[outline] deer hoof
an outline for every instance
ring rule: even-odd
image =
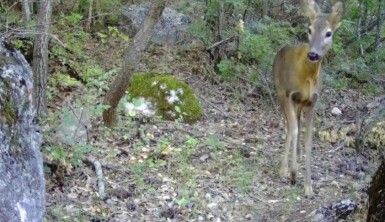
[[[292,185],[296,184],[296,171],[291,171],[290,174],[290,184],[292,184]]]
[[[305,186],[305,196],[310,197],[312,197],[314,195],[313,190],[311,186]]]
[[[280,172],[279,173],[282,178],[287,178],[288,174],[288,167],[281,167]]]

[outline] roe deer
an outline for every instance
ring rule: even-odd
[[[305,162],[306,172],[304,182],[305,195],[311,196],[313,193],[311,182],[311,152],[313,123],[314,107],[319,93],[320,71],[322,59],[332,45],[332,37],[335,30],[339,27],[343,11],[343,6],[342,2],[338,2],[333,6],[331,14],[322,13],[314,0],[305,0],[305,6],[306,15],[310,20],[310,24],[308,32],[309,43],[301,43],[295,46],[286,46],[281,49],[275,57],[273,65],[273,73],[278,99],[286,120],[286,138],[285,147],[280,174],[284,177],[288,176],[289,172],[289,155],[291,149],[290,180],[293,185],[296,181],[296,176],[298,168],[297,163],[297,155],[301,158],[301,152],[299,144],[301,114],[303,113],[305,125]]]

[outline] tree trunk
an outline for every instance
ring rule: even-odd
[[[95,24],[102,25],[104,22],[104,16],[101,16],[102,12],[102,9],[101,0],[95,0],[95,7],[94,11],[95,17],[96,18],[94,24],[97,23]]]
[[[30,5],[28,0],[21,0],[22,7],[24,19],[27,21],[30,21],[31,19],[31,12]]]
[[[48,44],[49,38],[48,34],[50,26],[52,9],[52,0],[41,0],[39,4],[38,13],[38,24],[37,31],[38,33],[35,39],[33,54],[33,64],[34,86],[34,104],[36,108],[37,114],[40,117],[46,113],[47,103],[46,90],[47,86],[48,66]]]
[[[89,29],[91,28],[93,13],[93,0],[90,0],[89,4],[88,17],[86,26],[88,30]]]
[[[382,7],[384,0],[378,0],[378,7],[377,18],[376,31],[375,46],[375,50],[380,46],[381,40],[381,28],[383,23],[382,8]]]
[[[115,125],[117,121],[116,110],[118,104],[121,98],[123,97],[131,79],[132,74],[136,69],[149,42],[152,36],[154,28],[158,21],[165,7],[165,0],[157,0],[153,5],[150,11],[148,16],[143,25],[143,26],[135,36],[133,41],[130,46],[127,52],[124,56],[123,65],[121,73],[117,76],[115,78],[111,85],[110,91],[105,95],[104,99],[104,103],[110,106],[103,114],[103,118],[104,122],[107,126],[111,126]]]
[[[269,13],[269,9],[270,1],[268,0],[263,0],[262,11],[262,20],[265,16],[269,16],[268,13]]]
[[[359,8],[361,9],[359,9],[361,13],[356,25],[357,25],[356,28],[356,33],[358,41],[359,43],[360,41],[360,51],[359,51],[361,56],[365,55],[364,54],[363,44],[362,46],[361,42],[361,30],[363,19],[364,13],[362,13],[364,10],[364,6],[365,8],[363,1],[361,1],[363,0],[359,1]]]

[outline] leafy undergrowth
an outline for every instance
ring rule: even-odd
[[[361,209],[365,209],[365,190],[375,167],[375,151],[367,150],[363,152],[350,148],[342,142],[330,143],[321,141],[315,133],[312,165],[315,197],[305,199],[303,189],[303,167],[300,168],[299,181],[297,185],[289,185],[287,181],[278,177],[278,172],[284,140],[284,128],[280,115],[270,103],[268,96],[261,96],[257,93],[247,94],[240,88],[218,80],[206,73],[204,65],[204,54],[192,49],[179,50],[151,47],[144,61],[148,64],[147,68],[154,72],[175,73],[180,78],[186,80],[195,91],[204,106],[205,114],[203,119],[192,125],[155,119],[123,118],[117,127],[111,130],[104,127],[98,117],[92,119],[92,127],[88,133],[89,143],[92,149],[82,155],[93,155],[102,165],[106,188],[107,200],[99,199],[95,173],[92,166],[83,164],[70,170],[55,170],[47,175],[47,221],[234,221],[309,221],[314,210],[339,200],[349,198],[359,203]],[[359,117],[356,107],[364,105],[369,99],[354,91],[325,89],[317,111],[316,122],[317,132],[323,130],[331,125],[347,125]],[[88,89],[59,92],[65,98],[83,98],[88,94],[96,94],[90,85]],[[336,117],[331,115],[330,110],[335,106],[342,107],[343,115]],[[55,100],[54,109],[64,105]]]

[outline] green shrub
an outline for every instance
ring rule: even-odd
[[[208,26],[206,25],[204,20],[202,19],[198,19],[200,20],[193,21],[191,25],[188,28],[188,32],[192,37],[201,41],[206,45],[208,45],[213,41],[212,38],[211,32]]]
[[[243,59],[247,61],[254,61],[264,67],[266,67],[271,60],[272,62],[273,53],[274,53],[271,40],[266,36],[261,35],[257,35],[246,32],[241,38],[240,45],[239,49]]]
[[[374,148],[379,149],[384,149],[385,147],[385,121],[380,121],[382,122],[379,122],[372,128],[367,136],[366,141],[368,145]]]
[[[218,70],[218,74],[224,77],[225,78],[230,79],[235,77],[240,76],[245,72],[245,65],[233,59],[223,59],[225,60],[221,60],[219,64],[217,66]]]

